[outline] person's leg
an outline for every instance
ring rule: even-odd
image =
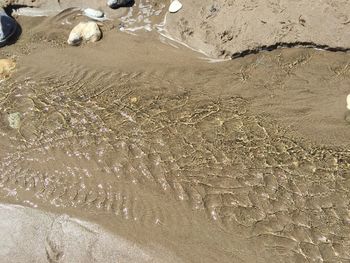
[[[41,5],[44,1],[40,1],[22,0],[0,0],[0,7],[3,8],[9,6],[21,6],[36,7],[40,7]]]
[[[15,33],[17,28],[17,24],[15,20],[9,16],[8,16],[4,10],[5,9],[0,9],[0,46],[6,44],[6,43],[11,36]]]

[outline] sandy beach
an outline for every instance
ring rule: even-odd
[[[350,127],[347,118],[346,98],[350,91],[350,4],[346,1],[263,1],[241,0],[194,1],[182,0],[182,8],[176,13],[167,12],[171,1],[155,0],[137,0],[132,7],[112,9],[103,1],[11,1],[13,5],[30,5],[34,8],[18,9],[4,2],[20,26],[20,34],[14,41],[0,48],[0,58],[12,61],[1,64],[0,77],[0,257],[6,262],[258,262],[350,262],[350,229],[349,225]],[[102,32],[99,41],[72,46],[66,43],[71,31],[79,22],[92,21],[83,14],[87,7],[104,11],[105,17],[96,23]]]

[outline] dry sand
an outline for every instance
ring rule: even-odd
[[[331,0],[299,0],[295,1],[285,0],[268,0],[264,1],[254,0],[218,0],[214,1],[208,0],[199,1],[187,0],[182,0],[183,9],[176,14],[167,16],[167,28],[171,35],[193,47],[202,50],[211,56],[229,57],[265,49],[273,49],[277,46],[310,46],[343,50],[348,50],[350,46],[350,2],[346,0],[335,1]]]
[[[350,134],[349,123],[344,120],[350,84],[350,54],[309,49],[283,49],[260,53],[220,63],[207,63],[202,54],[159,36],[156,29],[165,13],[160,1],[138,3],[132,10],[121,10],[123,25],[117,20],[105,22],[102,27],[103,38],[100,42],[84,44],[79,47],[70,47],[65,43],[69,33],[75,24],[84,19],[78,11],[68,10],[53,17],[17,18],[24,32],[17,43],[0,49],[1,58],[10,57],[16,61],[16,70],[0,84],[0,201],[29,206],[36,209],[2,207],[2,225],[6,230],[9,216],[21,215],[22,219],[14,222],[18,239],[30,248],[32,243],[30,237],[37,237],[42,244],[44,235],[37,235],[38,225],[32,226],[34,217],[46,234],[49,224],[64,219],[68,226],[78,218],[97,230],[105,240],[101,243],[113,261],[115,257],[109,248],[111,243],[119,244],[120,253],[127,251],[132,259],[142,259],[145,253],[160,261],[191,262],[350,262],[349,200]],[[151,22],[132,20],[151,5],[161,11],[158,16],[150,11]],[[65,262],[75,261],[81,250],[57,249]],[[63,248],[71,244],[67,236],[55,232],[49,236],[58,239]],[[13,255],[9,262],[24,262],[22,253]],[[88,243],[71,245],[92,253]],[[78,225],[78,234],[93,237]],[[38,258],[46,260],[44,250],[39,248]],[[1,245],[11,244],[7,234]],[[29,224],[28,235],[21,227]],[[56,217],[55,214],[67,214],[71,217]],[[118,32],[120,27],[131,34]],[[16,126],[11,124],[14,115]]]

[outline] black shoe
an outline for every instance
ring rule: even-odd
[[[115,9],[122,7],[132,7],[134,5],[135,1],[133,0],[108,0],[107,3],[107,4],[110,8]]]

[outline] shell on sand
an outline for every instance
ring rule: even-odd
[[[347,97],[347,109],[349,109],[350,111],[350,93]]]
[[[92,21],[88,21],[90,22],[81,22],[76,26],[73,28],[69,36],[68,41],[67,41],[69,45],[77,45],[81,44],[82,41],[91,42],[95,42],[101,39],[102,34],[97,23]]]
[[[8,118],[9,126],[14,129],[18,129],[20,126],[21,116],[19,112],[14,112],[16,113],[12,113],[8,115]]]
[[[10,59],[0,59],[0,79],[4,79],[10,76],[10,73],[15,69],[16,65],[14,61]]]
[[[169,12],[171,13],[175,13],[179,11],[182,7],[182,5],[178,0],[174,0],[169,7]]]

